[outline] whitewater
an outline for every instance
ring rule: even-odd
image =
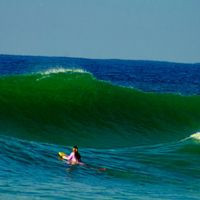
[[[198,75],[200,71],[200,64],[190,64],[150,61],[118,60],[105,60],[57,57],[42,57],[22,56],[0,55],[0,172],[0,199],[127,199],[199,199],[200,169],[199,165],[200,157],[200,79]],[[78,145],[83,161],[87,165],[79,166],[71,166],[57,157],[59,151],[70,153],[72,145]],[[100,171],[99,168],[105,168],[105,171]]]

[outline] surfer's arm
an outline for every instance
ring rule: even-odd
[[[62,156],[62,159],[68,160],[68,157],[70,156],[64,155],[66,156]]]
[[[73,152],[68,156],[69,155],[63,156],[63,159],[67,160],[71,160],[73,156]]]

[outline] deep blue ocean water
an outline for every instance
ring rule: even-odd
[[[43,57],[0,55],[0,172],[0,199],[136,199],[140,200],[147,199],[200,199],[200,169],[199,165],[200,157],[200,76],[200,64],[189,64],[153,61],[118,60],[106,60],[58,57]],[[57,155],[59,151],[70,153],[72,145],[78,145],[85,166],[70,166],[64,161],[59,159]]]

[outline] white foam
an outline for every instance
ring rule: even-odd
[[[190,138],[197,140],[199,140],[200,142],[200,132],[196,132],[198,133],[193,133],[195,134],[190,135]]]
[[[192,139],[193,140],[200,142],[200,132],[197,132],[193,134],[188,137],[185,138],[179,141],[182,142],[187,141]]]
[[[40,73],[43,75],[47,75],[61,73],[66,73],[70,72],[77,73],[88,73],[88,72],[80,68],[68,68],[58,67],[56,68],[52,68],[47,70],[43,72]]]

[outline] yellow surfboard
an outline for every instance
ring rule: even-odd
[[[63,152],[58,152],[59,157],[63,159],[64,156],[66,156],[68,155]]]

